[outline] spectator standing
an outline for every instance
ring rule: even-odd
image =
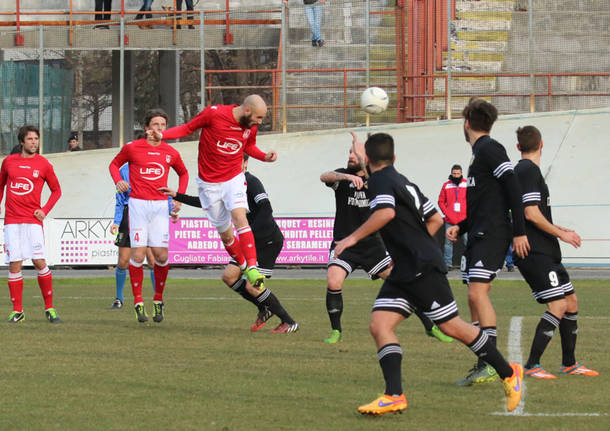
[[[444,183],[441,189],[438,200],[438,205],[445,217],[445,229],[458,224],[466,218],[466,203],[467,181],[462,175],[462,167],[458,164],[454,164],[451,169],[451,175],[448,177],[448,181]],[[444,255],[445,264],[448,268],[452,268],[452,258],[455,248],[451,241],[445,238]],[[463,234],[464,243],[467,239],[467,234]]]
[[[141,12],[150,11],[152,6],[153,0],[143,0],[143,2],[142,6],[139,11]],[[138,14],[137,14],[135,20],[139,20],[143,18],[152,19],[152,14],[148,13],[149,14],[140,13]],[[140,28],[152,28],[152,26],[148,25],[143,25],[145,26],[140,26]]]
[[[194,10],[193,4],[193,0],[185,0],[186,5],[186,9],[190,11]],[[182,9],[182,0],[177,0],[176,3],[176,7],[177,11],[181,11]],[[189,20],[193,19],[193,15],[188,15],[187,18]],[[188,25],[189,30],[190,29],[194,29],[194,25]],[[178,25],[176,28],[181,29],[181,25]],[[180,19],[184,18],[182,17],[184,16],[180,15]]]
[[[111,12],[111,7],[112,0],[95,0],[95,12]],[[110,14],[95,14],[95,21],[106,21],[111,19]],[[97,25],[96,28],[107,29],[109,28],[108,25]]]
[[[317,47],[322,47],[325,42],[322,38],[321,33],[321,27],[323,15],[323,5],[327,0],[303,0],[304,8],[306,17],[309,23],[312,35],[312,46]],[[288,7],[288,0],[283,0],[284,4]]]

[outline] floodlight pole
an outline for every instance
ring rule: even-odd
[[[199,13],[200,23],[200,90],[201,94],[200,98],[201,104],[201,111],[205,108],[206,104],[205,85],[205,46],[204,23],[204,11],[202,8]]]
[[[527,58],[528,66],[530,74],[530,112],[536,112],[536,102],[535,98],[536,88],[536,79],[534,76],[534,61],[533,57],[534,53],[534,20],[533,1],[529,0],[528,9],[528,26],[529,52]]]
[[[125,41],[125,21],[124,17],[120,17],[120,53],[119,57],[120,61],[119,68],[119,147],[121,148],[124,143],[124,92],[125,88],[124,77],[124,69],[125,61],[124,57]]]
[[[365,24],[366,46],[366,88],[370,88],[370,0],[366,0],[365,5]]]
[[[452,4],[452,0],[447,0],[447,37],[448,41],[447,54],[447,79],[446,84],[447,104],[446,115],[448,120],[452,119],[451,104],[451,72],[452,62],[451,31],[452,12],[451,8]]]
[[[281,68],[282,68],[281,73],[282,84],[281,93],[282,115],[282,133],[287,133],[287,100],[286,77],[286,59],[287,45],[286,47],[287,38],[286,34],[288,29],[286,23],[286,5],[282,1],[281,16],[282,25],[281,38],[282,55]]]
[[[39,109],[38,107],[39,115],[39,150],[40,154],[43,154],[44,146],[44,120],[43,116],[44,102],[44,60],[43,27],[41,24],[39,27]]]

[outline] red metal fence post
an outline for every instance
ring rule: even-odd
[[[228,45],[233,44],[234,42],[234,37],[230,32],[230,19],[229,6],[230,0],[226,0],[226,12],[227,12],[225,16],[225,28],[226,26],[224,37],[224,43]]]
[[[16,0],[16,28],[17,32],[16,32],[14,40],[15,46],[24,46],[24,37],[20,32],[20,1]]]
[[[405,122],[405,77],[405,57],[408,55],[405,51],[405,0],[397,0],[395,8],[395,27],[396,61],[396,68],[397,86],[396,90],[397,96],[397,122]]]

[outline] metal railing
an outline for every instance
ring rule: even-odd
[[[308,53],[302,40],[289,40],[288,9],[282,2],[280,9],[256,10],[232,10],[230,0],[226,0],[224,10],[176,11],[176,0],[171,11],[145,11],[157,17],[150,21],[125,19],[143,11],[127,11],[123,0],[119,11],[74,11],[71,0],[66,11],[22,12],[17,1],[15,12],[1,12],[2,16],[15,16],[15,21],[0,21],[0,26],[16,27],[15,46],[23,45],[24,26],[35,26],[29,31],[40,32],[39,43],[28,48],[37,51],[41,69],[44,50],[48,49],[43,30],[48,26],[67,25],[72,45],[72,32],[81,26],[96,24],[117,26],[121,32],[120,43],[107,48],[120,51],[122,59],[126,49],[137,49],[137,45],[129,47],[125,30],[134,25],[151,24],[166,26],[171,29],[175,45],[179,25],[199,25],[200,39],[190,46],[173,48],[201,50],[199,101],[201,106],[211,103],[220,91],[237,89],[270,92],[271,130],[286,132],[295,121],[286,114],[291,111],[335,111],[344,128],[357,123],[361,118],[355,114],[359,107],[355,97],[359,90],[370,84],[383,87],[396,98],[389,107],[396,114],[395,120],[385,117],[383,121],[420,121],[426,119],[451,118],[459,113],[467,98],[474,96],[492,99],[501,106],[512,104],[510,109],[500,109],[501,113],[528,112],[561,108],[565,99],[610,98],[610,73],[535,73],[530,59],[524,59],[523,73],[465,73],[452,71],[451,27],[456,17],[456,0],[397,0],[394,7],[371,11],[371,0],[353,0],[349,4],[365,13],[366,42],[366,63],[364,67],[348,67],[346,63],[354,58],[337,56],[337,62],[345,60],[346,67],[295,67],[287,62]],[[279,39],[274,39],[272,49],[277,49],[277,63],[267,68],[255,67],[230,69],[206,68],[204,53],[211,49],[208,43],[204,43],[204,33],[211,25],[224,30],[221,42],[219,33],[216,49],[235,41],[231,26],[237,25],[258,26],[262,29],[272,25],[279,29]],[[395,67],[376,67],[370,57],[371,34],[367,31],[372,17],[383,18],[390,23],[393,15],[393,45],[386,43],[386,50],[394,51]],[[223,85],[216,83],[219,76],[243,73],[263,74],[269,77],[266,84]],[[565,90],[571,86],[560,85],[560,79],[583,79],[589,77],[604,81],[597,91]],[[470,78],[489,79],[495,82],[493,89],[467,90],[453,84]],[[316,92],[327,96],[332,93],[333,99],[323,103],[314,103],[306,98],[295,100],[294,93]],[[315,79],[296,81],[290,74],[329,78],[324,82],[312,83]],[[66,20],[22,21],[35,15],[61,17]],[[384,72],[392,78],[382,82],[370,81],[370,75]],[[96,14],[110,15],[110,20],[85,20],[80,17]],[[302,43],[302,51],[290,53],[289,47]],[[125,104],[121,101],[116,108],[123,112]],[[580,105],[594,106],[596,101],[592,100]],[[344,42],[347,51],[352,48]],[[445,52],[448,60],[442,62]],[[39,97],[39,103],[43,103],[44,97]],[[335,27],[344,22],[339,19]],[[530,47],[528,58],[533,55]],[[311,126],[317,126],[312,119]],[[68,49],[81,49],[73,46]]]
[[[16,28],[15,46],[23,46],[23,36],[20,32],[22,27],[35,26],[69,26],[69,43],[72,44],[74,27],[85,25],[112,25],[117,26],[121,24],[121,18],[125,19],[139,14],[154,15],[156,19],[125,21],[125,25],[131,26],[136,25],[164,25],[172,28],[174,35],[174,43],[176,43],[178,26],[185,25],[201,25],[201,20],[192,18],[196,12],[189,10],[177,10],[176,0],[173,0],[173,7],[165,10],[157,11],[137,11],[125,9],[125,0],[121,0],[120,10],[114,11],[74,10],[73,0],[69,0],[68,10],[24,12],[20,9],[20,0],[16,0],[16,8],[14,12],[0,12],[0,16],[15,16],[15,21],[0,21],[0,26]],[[204,14],[217,14],[225,16],[217,19],[205,20],[204,25],[225,25],[224,41],[228,46],[234,42],[234,37],[230,30],[230,25],[260,25],[279,24],[280,20],[266,19],[231,19],[231,0],[226,0],[224,10],[204,10]],[[64,20],[25,20],[21,18],[30,16],[68,17]],[[101,15],[108,16],[108,19],[100,20],[92,19],[74,19],[86,15]],[[272,12],[280,12],[280,8],[267,10],[245,11],[249,13]]]

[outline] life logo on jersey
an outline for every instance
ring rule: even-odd
[[[250,136],[251,131],[250,129],[246,129],[243,134],[243,138],[246,139]]]
[[[169,165],[171,162],[171,155],[166,155],[166,161]]]
[[[162,178],[165,172],[165,169],[162,164],[155,162],[149,162],[147,167],[141,167],[139,170],[140,175],[146,180],[153,181]]]
[[[33,176],[34,178],[38,178],[39,176],[39,170],[34,170],[33,172]]]
[[[220,152],[226,154],[232,155],[237,153],[242,149],[243,143],[237,139],[233,138],[225,138],[225,142],[217,141],[217,147]]]
[[[34,187],[33,182],[29,179],[25,177],[17,177],[14,181],[10,181],[9,185],[9,189],[13,194],[18,195],[24,195],[28,194],[32,191]]]

